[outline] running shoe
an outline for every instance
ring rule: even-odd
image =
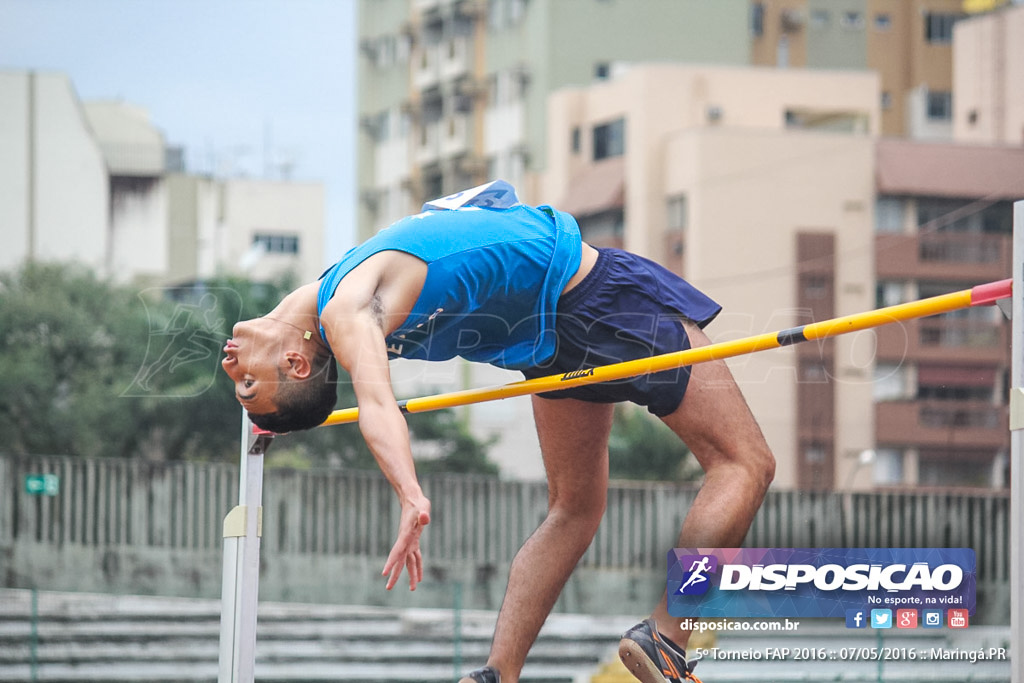
[[[630,673],[642,683],[701,683],[692,673],[696,662],[687,662],[683,652],[667,641],[658,631],[653,618],[649,618],[628,630],[621,639],[618,651],[620,659]]]
[[[494,667],[486,666],[470,672],[465,676],[460,679],[459,683],[500,683],[500,673]]]

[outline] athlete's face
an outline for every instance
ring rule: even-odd
[[[280,374],[287,366],[283,339],[274,332],[281,332],[269,320],[259,318],[237,323],[232,330],[232,338],[227,341],[223,349],[225,356],[221,363],[224,370],[235,384],[235,396],[247,411],[257,414],[271,413],[276,411],[273,398],[280,380]]]

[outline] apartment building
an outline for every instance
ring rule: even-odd
[[[631,65],[607,83],[562,91],[551,96],[549,157],[544,199],[575,213],[588,242],[637,250],[680,273],[725,304],[725,312],[707,331],[718,342],[954,291],[1010,276],[1012,203],[1024,197],[1024,148],[878,139],[877,79],[871,73]],[[779,459],[777,485],[805,488],[865,488],[875,486],[1004,487],[1009,443],[1006,400],[1009,365],[1009,324],[995,308],[978,308],[879,328],[875,331],[735,359],[729,363]]]
[[[0,151],[0,217],[5,245],[0,256],[0,268],[12,268],[27,260],[76,262],[118,281],[149,285],[181,285],[223,274],[240,274],[267,281],[287,273],[311,280],[321,273],[324,236],[324,190],[319,183],[282,182],[240,178],[220,179],[186,174],[179,149],[172,148],[144,110],[123,101],[80,102],[69,79],[63,74],[0,70]]]
[[[752,64],[769,66],[844,69],[871,69],[880,76],[879,106],[881,110],[883,135],[930,139],[948,139],[952,132],[953,26],[966,15],[963,0],[754,0],[751,4]]]
[[[691,3],[676,3],[686,21],[660,10],[658,26],[645,25],[647,43],[658,46],[663,27],[703,27],[729,54],[704,52],[702,67],[692,57],[613,52],[632,38],[591,41],[590,17],[607,25],[611,12],[642,3],[593,2],[390,0],[361,4],[361,228],[365,235],[418,206],[423,199],[498,176],[515,183],[527,202],[551,202],[578,216],[587,241],[641,252],[689,278],[724,303],[727,312],[708,330],[716,341],[770,331],[1008,276],[1003,228],[1015,187],[985,200],[983,228],[958,226],[939,237],[917,227],[987,197],[976,186],[965,195],[881,182],[894,160],[888,136],[905,136],[950,153],[930,159],[933,179],[967,152],[949,139],[1013,145],[1024,126],[1014,77],[1020,62],[1019,7],[954,0],[771,0],[719,6],[722,16],[698,15]],[[999,486],[1004,476],[1001,383],[1008,360],[1000,319],[988,308],[964,324],[955,315],[734,360],[731,364],[780,459],[777,485],[810,488],[934,485]],[[540,476],[539,460],[522,464],[532,437],[514,428],[529,416],[528,402],[473,406],[466,415],[477,432],[506,434],[495,451],[507,475]],[[502,383],[518,377],[475,366],[413,369],[409,387],[426,378],[439,389]],[[931,264],[975,258],[983,261],[946,279],[911,273],[897,278],[892,254],[917,250]],[[578,45],[582,55],[552,63],[552,39],[566,23],[558,8],[568,7],[585,22],[558,51]],[[960,447],[978,464],[971,479],[949,463]],[[933,240],[974,241],[978,235],[986,247],[932,246]],[[988,348],[969,352],[953,342],[966,336]],[[877,226],[892,224],[898,211],[904,231],[896,236]],[[1020,175],[1011,162],[996,165],[1012,178]],[[937,434],[956,433],[940,448]],[[903,352],[891,335],[904,334]]]
[[[527,202],[536,199],[536,172],[544,166],[546,137],[546,97],[555,89],[607,79],[613,60],[659,60],[743,65],[749,62],[748,0],[647,0],[640,2],[590,0],[360,0],[359,133],[360,196],[358,223],[363,238],[419,207],[422,202],[499,176],[514,184]]]
[[[876,484],[1005,487],[1009,450],[1007,395],[1010,360],[1009,323],[995,307],[969,309],[878,329],[875,369]],[[969,288],[974,285],[1010,277],[1012,270],[1012,203],[1024,197],[1024,149],[883,139],[878,145],[877,163],[876,246],[876,305],[883,306]]]

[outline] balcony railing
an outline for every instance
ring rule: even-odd
[[[937,402],[922,404],[918,414],[920,425],[927,428],[937,429],[954,428],[970,428],[993,429],[1000,427],[1000,410],[993,406],[985,406],[981,407],[969,405],[948,405]]]
[[[985,264],[998,263],[1002,256],[1003,236],[997,235],[939,234],[922,235],[919,239],[919,257],[922,262],[933,262]]]
[[[996,449],[1008,446],[1009,440],[1007,408],[980,401],[950,401],[923,400],[919,401],[888,401],[875,404],[876,440],[881,445],[929,447],[952,447],[986,449]]]
[[[1009,355],[1008,325],[974,320],[961,320],[944,317],[933,317],[882,326],[876,330],[876,359],[883,362],[949,362],[995,364],[1008,363]]]
[[[933,279],[959,281],[974,284],[1010,277],[1012,253],[1010,236],[997,234],[939,233],[927,233],[918,235],[882,234],[876,236],[876,271],[879,279]]]
[[[925,347],[938,346],[949,348],[989,348],[1000,347],[1005,339],[1002,328],[995,324],[972,320],[951,320],[947,318],[921,319],[918,331],[920,344]]]

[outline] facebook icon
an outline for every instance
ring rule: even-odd
[[[865,611],[861,609],[848,609],[846,612],[846,628],[867,628],[867,620]]]

